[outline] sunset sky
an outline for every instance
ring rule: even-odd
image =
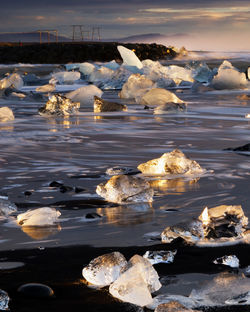
[[[207,1],[201,0],[192,1],[184,0],[157,0],[153,1],[141,0],[46,0],[39,1],[28,0],[13,0],[4,2],[1,7],[0,14],[1,21],[0,32],[10,32],[33,31],[39,29],[58,29],[60,34],[71,35],[71,24],[80,24],[90,26],[95,25],[101,27],[101,38],[118,38],[141,34],[154,33],[159,33],[166,36],[166,45],[184,46],[189,49],[198,50],[250,50],[250,1],[225,0],[221,1],[211,0]]]

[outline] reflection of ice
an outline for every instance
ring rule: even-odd
[[[153,300],[151,304],[147,305],[147,308],[151,309],[149,310],[154,310],[157,306],[161,304],[170,302],[175,301],[181,304],[187,308],[193,308],[197,306],[195,299],[187,297],[181,295],[167,294],[162,294],[153,298]]]
[[[53,226],[45,226],[41,227],[31,226],[22,226],[22,231],[26,234],[32,238],[36,240],[39,240],[47,238],[60,232],[61,230],[61,226],[59,225],[55,225]]]

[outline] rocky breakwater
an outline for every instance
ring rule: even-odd
[[[74,42],[70,43],[65,43],[35,44],[37,43],[30,44],[14,45],[16,44],[8,45],[0,45],[0,63],[10,64],[11,63],[37,63],[46,64],[75,62],[94,61],[103,61],[120,60],[121,58],[117,48],[120,43],[112,42],[83,42],[77,43]],[[177,56],[178,53],[172,48],[157,44],[128,43],[123,45],[129,49],[134,51],[140,60],[149,59],[153,60],[166,59],[171,59]]]

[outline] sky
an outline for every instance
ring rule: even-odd
[[[59,34],[72,36],[72,24],[85,25],[86,30],[91,30],[94,25],[100,27],[101,39],[113,39],[142,34],[159,33],[167,37],[161,42],[168,46],[184,46],[189,50],[230,51],[239,51],[250,50],[250,0],[224,0],[220,1],[214,0],[149,0],[44,0],[40,1],[30,0],[9,0],[1,4],[0,17],[0,32],[21,32],[51,29],[59,29]]]

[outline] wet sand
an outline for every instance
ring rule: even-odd
[[[211,274],[223,272],[237,272],[237,270],[221,265],[216,265],[212,263],[213,260],[226,254],[234,254],[239,258],[241,266],[239,272],[250,263],[250,246],[244,244],[226,247],[206,248],[201,248],[187,245],[180,240],[169,244],[154,244],[148,247],[144,246],[98,248],[94,248],[90,246],[81,246],[24,250],[16,250],[0,252],[0,259],[6,261],[14,261],[22,262],[26,265],[20,268],[0,271],[1,288],[8,292],[11,299],[10,304],[10,310],[19,312],[30,311],[53,311],[137,311],[137,308],[129,304],[120,302],[112,297],[108,292],[108,287],[101,290],[94,290],[87,287],[84,283],[81,273],[82,269],[86,265],[94,258],[105,253],[116,251],[120,251],[128,259],[136,253],[142,255],[148,250],[171,250],[178,249],[174,263],[170,264],[158,264],[154,266],[160,277],[168,276],[170,280],[180,274],[196,273]],[[24,296],[17,292],[18,287],[26,283],[42,283],[51,287],[54,291],[54,297],[48,298],[37,298]],[[205,309],[207,311],[238,311],[245,312],[250,311],[250,306],[230,306]]]

